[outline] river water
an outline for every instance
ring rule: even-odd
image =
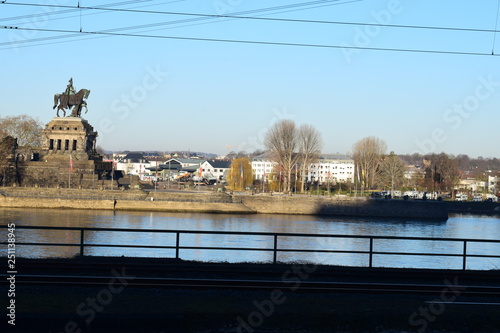
[[[81,210],[1,209],[0,214],[1,225],[15,223],[16,227],[29,225],[35,226],[100,227],[112,228],[139,229],[235,231],[322,234],[390,236],[500,240],[500,217],[465,215],[454,215],[444,222],[394,219],[352,218],[283,215],[252,215],[122,212]],[[279,239],[279,248],[365,251],[369,249],[369,239],[336,238],[284,237]],[[182,234],[180,246],[202,246],[272,248],[274,238],[262,236],[204,235]],[[462,268],[462,257],[401,256],[397,255],[374,255],[373,264],[380,267],[447,268],[458,269]],[[440,241],[374,240],[374,251],[392,252],[462,253],[464,244]],[[84,243],[105,244],[163,245],[175,245],[175,235],[150,233],[139,234],[122,232],[111,233],[87,232]],[[185,249],[180,251],[180,258],[188,260],[239,262],[268,262],[272,260],[273,252],[261,251],[237,251],[192,250]],[[354,266],[368,266],[367,254],[313,253],[281,252],[277,255],[279,261],[292,262],[307,261],[317,263]],[[75,231],[24,230],[16,229],[16,242],[79,243],[80,233]],[[176,253],[171,249],[136,249],[92,247],[85,250],[85,255],[119,256],[174,257]],[[72,257],[80,251],[76,247],[19,246],[15,249],[17,256],[35,258],[58,257]],[[500,269],[500,259],[490,258],[468,258],[467,269]],[[485,244],[467,243],[467,254],[479,254],[500,255],[500,244]],[[7,241],[7,229],[0,229],[1,241]],[[6,256],[6,245],[0,249],[0,256]]]

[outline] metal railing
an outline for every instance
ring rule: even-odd
[[[467,258],[481,258],[500,259],[500,255],[468,253],[468,245],[472,243],[491,244],[500,244],[500,240],[449,238],[411,237],[387,236],[352,235],[326,234],[284,233],[221,231],[181,230],[139,229],[105,228],[67,227],[25,226],[16,226],[14,230],[49,230],[58,231],[62,230],[80,232],[79,243],[58,243],[24,242],[16,241],[15,246],[53,246],[78,247],[80,256],[85,256],[85,249],[93,247],[120,248],[161,249],[175,249],[175,259],[180,259],[180,250],[211,250],[234,251],[257,251],[272,252],[274,265],[278,262],[278,254],[284,252],[313,253],[328,253],[361,254],[368,256],[368,267],[374,267],[374,255],[401,256],[457,257],[462,259],[462,269],[467,270]],[[85,243],[85,235],[90,232],[114,232],[170,234],[175,235],[175,245],[145,245]],[[263,236],[271,238],[274,246],[261,248],[249,247],[190,246],[181,246],[181,236],[190,234],[205,235],[234,235],[255,237]],[[285,237],[330,238],[339,238],[365,240],[369,242],[368,250],[335,250],[296,248],[286,248],[280,247],[279,240]],[[413,241],[450,242],[461,244],[461,253],[454,253],[406,252],[378,251],[374,250],[374,242],[379,240],[392,241],[408,240]],[[1,225],[0,229],[7,229],[6,225]],[[1,242],[0,244],[7,246],[8,242]]]

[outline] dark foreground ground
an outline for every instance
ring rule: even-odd
[[[201,263],[162,259],[98,258],[86,258],[81,259],[41,260],[18,260],[15,291],[15,326],[7,324],[9,317],[2,316],[3,331],[12,332],[201,332],[433,332],[500,332],[500,271],[413,270],[349,268],[300,264],[227,264]],[[8,307],[6,273],[2,277],[2,308]]]

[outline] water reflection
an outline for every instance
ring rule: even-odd
[[[121,228],[126,229],[162,229],[265,232],[352,235],[405,236],[416,237],[492,239],[500,239],[500,219],[494,217],[461,215],[452,216],[446,222],[381,219],[277,215],[232,215],[173,213],[115,212],[110,211],[3,209],[0,213],[1,224],[15,223],[17,227],[24,225]],[[230,247],[245,247],[255,249],[269,249],[273,247],[273,238],[264,236],[182,234],[180,241],[181,246]],[[279,238],[278,245],[280,249],[318,249],[334,251],[368,251],[370,246],[368,239],[334,238],[318,238],[289,236]],[[113,233],[87,232],[85,236],[85,244],[104,245],[109,244],[126,245],[175,246],[175,234],[117,232]],[[272,251],[232,251],[183,249],[180,253],[181,259],[192,260],[238,262],[267,262],[273,259]],[[403,252],[463,253],[462,244],[440,241],[392,241],[374,240],[374,250],[382,252]],[[375,255],[372,260],[375,266],[438,268],[461,268],[462,259],[458,257],[390,256]],[[278,261],[304,261],[327,264],[367,266],[369,258],[367,254],[353,253],[299,253],[294,251],[278,253]],[[79,231],[16,230],[17,242],[80,243]],[[151,249],[109,248],[100,246],[85,248],[86,255],[170,257],[175,256],[175,249]],[[79,247],[54,247],[26,246],[17,248],[17,255],[25,257],[70,257],[79,253]],[[481,244],[469,243],[468,254],[500,254],[500,244]],[[467,268],[492,269],[500,267],[500,259],[469,258]],[[2,230],[1,239],[6,239],[6,230]],[[0,249],[0,255],[6,256],[6,249]]]

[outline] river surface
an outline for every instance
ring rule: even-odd
[[[124,212],[76,210],[1,209],[0,222],[3,226],[14,222],[16,227],[25,226],[90,227],[136,229],[231,231],[353,235],[482,239],[500,240],[500,217],[465,215],[453,215],[445,222],[392,219],[350,218],[284,215],[250,215]],[[268,236],[248,236],[181,234],[180,246],[197,246],[273,248],[273,238]],[[296,237],[281,237],[279,241],[279,248],[363,251],[369,250],[369,239]],[[462,254],[464,243],[439,241],[379,240],[375,239],[373,250],[382,252],[443,253]],[[84,243],[175,246],[175,234],[170,234],[117,232],[113,233],[87,232]],[[372,265],[382,267],[445,268],[460,269],[462,265],[462,257],[403,256],[397,255],[374,255]],[[270,262],[274,253],[267,251],[229,251],[180,249],[180,258],[187,260],[241,262]],[[354,266],[368,266],[369,259],[367,254],[279,252],[277,260],[287,262],[308,262]],[[74,231],[24,230],[16,229],[16,242],[74,243],[78,245],[81,233]],[[85,255],[108,256],[175,257],[174,249],[137,249],[90,247],[85,249]],[[79,252],[78,247],[18,246],[15,251],[17,256],[35,258],[58,257],[72,257]],[[500,269],[500,258],[467,258],[467,269]],[[468,243],[466,253],[475,254],[500,255],[500,244]],[[7,229],[0,229],[1,241],[7,241]],[[4,244],[0,250],[0,256],[7,256],[6,247]]]

